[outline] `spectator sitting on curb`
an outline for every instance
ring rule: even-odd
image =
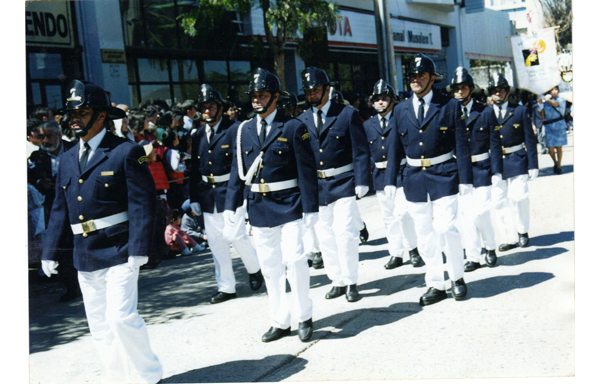
[[[208,247],[207,238],[205,234],[203,217],[201,214],[201,210],[198,215],[192,210],[190,200],[188,199],[182,204],[182,209],[184,213],[181,222],[181,229],[193,238],[197,242],[206,248]]]
[[[181,223],[181,210],[175,208],[172,212],[169,222],[165,230],[165,240],[167,244],[172,251],[180,252],[184,256],[189,255],[193,252],[202,252],[205,248],[199,244],[179,227]]]

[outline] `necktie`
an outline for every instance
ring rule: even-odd
[[[418,114],[418,121],[419,125],[422,125],[424,118],[424,106],[425,102],[424,99],[420,98],[419,97],[419,102],[420,104]]]
[[[317,113],[317,127],[316,125],[318,135],[320,136],[323,127],[322,114],[322,110],[318,110]]]
[[[497,119],[500,120],[501,120],[502,116],[502,108],[500,107],[498,108]]]
[[[382,131],[384,131],[386,127],[386,122],[388,121],[384,118],[382,118],[381,121]]]
[[[266,136],[267,124],[267,123],[265,119],[261,119],[261,128],[259,136],[259,140],[261,147],[263,144]]]
[[[465,105],[463,108],[463,115],[465,120],[469,119],[468,118],[468,115],[467,108]]]
[[[210,143],[214,135],[214,131],[212,127],[209,126],[209,129],[207,137],[208,141],[208,143]]]
[[[84,148],[82,152],[79,162],[80,171],[82,174],[86,166],[89,154],[89,150],[91,149],[88,143],[86,142],[84,142]]]

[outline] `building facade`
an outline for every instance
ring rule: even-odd
[[[196,3],[188,0],[105,0],[101,1],[38,1],[26,3],[27,101],[30,108],[41,105],[59,109],[67,92],[66,85],[74,78],[92,81],[111,92],[113,102],[127,104],[134,107],[149,99],[160,99],[173,103],[196,98],[198,85],[207,82],[232,100],[247,101],[246,90],[250,73],[257,66],[273,70],[273,57],[266,45],[262,9],[254,9],[248,17],[242,18],[234,12],[227,12],[195,37],[187,36],[179,25],[178,15],[197,8]],[[515,31],[508,14],[484,7],[484,0],[402,0],[386,1],[398,91],[409,90],[405,68],[417,52],[424,52],[435,61],[438,71],[447,76],[439,86],[444,87],[457,65],[483,73],[497,67],[510,73],[512,60],[510,37]],[[338,2],[341,17],[332,32],[327,32],[325,69],[348,99],[353,95],[370,94],[374,83],[381,77],[376,26],[377,0],[347,0]],[[303,40],[300,36],[288,42],[285,52],[286,89],[301,95],[300,73],[306,64],[299,54],[298,45]]]

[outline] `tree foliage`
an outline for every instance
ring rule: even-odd
[[[263,12],[263,22],[267,43],[274,57],[274,71],[280,79],[283,87],[285,87],[284,64],[284,49],[290,40],[298,38],[300,33],[307,31],[316,26],[326,25],[332,32],[338,19],[338,7],[333,3],[323,0],[199,0],[197,9],[178,17],[185,32],[191,36],[208,33],[216,27],[218,22],[224,18],[227,11],[239,12],[242,17],[249,15],[252,9],[261,8]]]
[[[540,0],[543,13],[543,23],[545,27],[559,27],[557,30],[557,35],[558,49],[570,49],[572,41],[572,24],[573,20],[572,7],[572,0]]]

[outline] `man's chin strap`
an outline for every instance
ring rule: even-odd
[[[217,117],[219,113],[219,110],[217,110],[214,117],[210,117],[205,119],[206,123],[212,123],[217,121]],[[220,109],[223,109],[223,106],[219,106]]]
[[[274,96],[272,92],[269,92],[271,96],[269,101],[266,106],[259,108],[253,108],[253,111],[258,114],[261,114],[267,111],[270,107],[274,100]]]
[[[472,93],[474,89],[475,88],[469,87],[470,89],[470,91],[466,97],[461,98],[457,98],[457,100],[461,103],[463,103],[469,101],[471,97]]]
[[[384,109],[375,109],[375,110],[378,114],[382,114],[387,112],[393,105],[393,103],[391,99],[390,102],[386,108]]]
[[[86,136],[89,131],[95,123],[100,113],[96,110],[93,110],[93,114],[91,118],[89,123],[82,129],[73,130],[73,131],[77,138],[81,138]]]
[[[495,101],[494,104],[499,105],[501,105],[505,103],[508,98],[509,94],[509,90],[506,91],[506,95],[503,99]]]
[[[321,105],[323,99],[325,94],[325,86],[323,86],[322,93],[320,99],[319,98],[318,102],[309,102],[310,105],[314,107]]]

